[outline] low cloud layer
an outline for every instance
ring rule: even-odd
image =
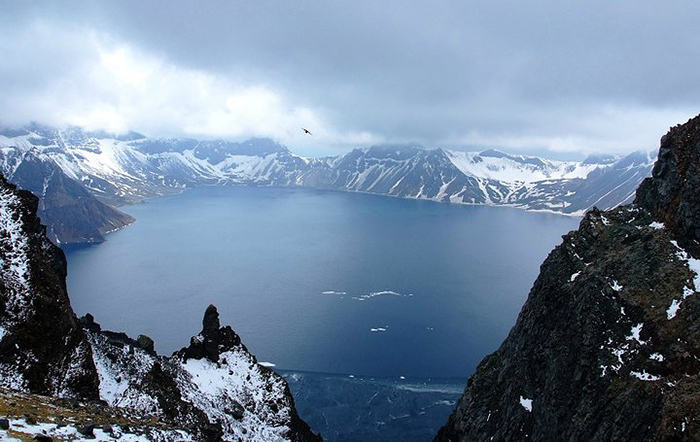
[[[567,2],[369,2],[141,2],[8,2],[0,22],[0,83],[0,125],[14,125],[34,121],[116,131],[134,129],[155,136],[187,136],[236,139],[267,135],[288,144],[294,150],[313,155],[340,153],[348,148],[383,142],[418,142],[427,146],[472,149],[499,147],[516,152],[550,153],[559,156],[655,149],[667,128],[698,113],[700,86],[695,77],[700,67],[700,35],[696,31],[700,4],[684,1],[655,2],[646,0],[607,2],[597,0],[578,4]],[[315,135],[304,135],[300,127],[308,127]]]

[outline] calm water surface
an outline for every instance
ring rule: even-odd
[[[232,187],[207,187],[122,208],[138,220],[134,225],[110,235],[104,244],[68,250],[69,273],[68,284],[73,307],[79,315],[91,312],[105,329],[152,336],[159,352],[168,354],[188,344],[190,337],[200,331],[204,310],[211,302],[219,308],[222,324],[230,324],[257,357],[285,369],[378,376],[465,377],[486,354],[496,349],[511,328],[547,253],[561,241],[561,235],[576,227],[579,219],[503,208],[472,207],[360,194],[294,189]]]

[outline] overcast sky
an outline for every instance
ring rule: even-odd
[[[428,146],[479,150],[496,146],[510,152],[546,154],[559,157],[658,149],[658,139],[672,126],[700,113],[700,3],[694,0],[480,1],[234,1],[142,1],[48,2],[3,0],[0,15],[0,126],[11,126],[33,121],[59,126],[74,125],[117,132],[132,129],[154,136],[244,139],[253,136],[269,136],[306,155],[336,154],[373,144],[415,142]],[[303,134],[301,126],[313,131],[313,136]]]

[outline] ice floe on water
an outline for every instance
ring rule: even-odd
[[[321,292],[322,295],[345,295],[348,293],[344,291],[328,290],[326,291]]]
[[[377,297],[384,296],[407,297],[412,297],[414,294],[403,294],[395,291],[389,290],[381,290],[383,291],[370,292],[369,294],[365,294],[358,296],[354,296],[351,298],[360,301],[368,300]]]
[[[388,326],[384,326],[382,327],[370,328],[370,331],[375,333],[378,332],[387,332],[388,330]]]

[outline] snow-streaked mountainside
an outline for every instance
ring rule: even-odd
[[[591,157],[581,162],[550,160],[533,156],[510,155],[494,150],[468,153],[437,149],[429,150],[416,145],[380,146],[353,150],[341,156],[311,159],[295,155],[282,145],[269,139],[254,138],[244,142],[208,141],[188,139],[153,139],[133,132],[123,136],[86,132],[77,128],[61,130],[35,125],[21,129],[0,131],[0,170],[13,182],[28,161],[49,163],[58,167],[66,179],[79,183],[101,202],[117,205],[178,191],[187,187],[203,185],[249,185],[305,187],[362,192],[454,203],[500,205],[578,215],[595,206],[606,209],[630,202],[637,186],[650,172],[654,158],[647,154],[637,152],[622,158],[609,157]],[[104,232],[127,224],[131,220],[105,215],[97,230]],[[33,192],[40,196],[48,190],[43,181],[36,179]]]
[[[94,407],[102,406],[104,401],[128,417],[153,418],[170,429],[188,431],[177,433],[186,440],[316,441],[320,440],[298,416],[288,386],[282,377],[258,363],[231,328],[220,326],[216,308],[211,306],[206,310],[201,333],[192,338],[190,345],[170,357],[155,355],[153,341],[143,335],[134,340],[121,333],[102,331],[90,315],[78,321],[71,307],[66,288],[66,263],[64,253],[47,239],[46,230],[37,217],[38,198],[27,191],[19,191],[0,175],[0,387],[12,391],[93,402]],[[161,431],[139,440],[170,440]]]

